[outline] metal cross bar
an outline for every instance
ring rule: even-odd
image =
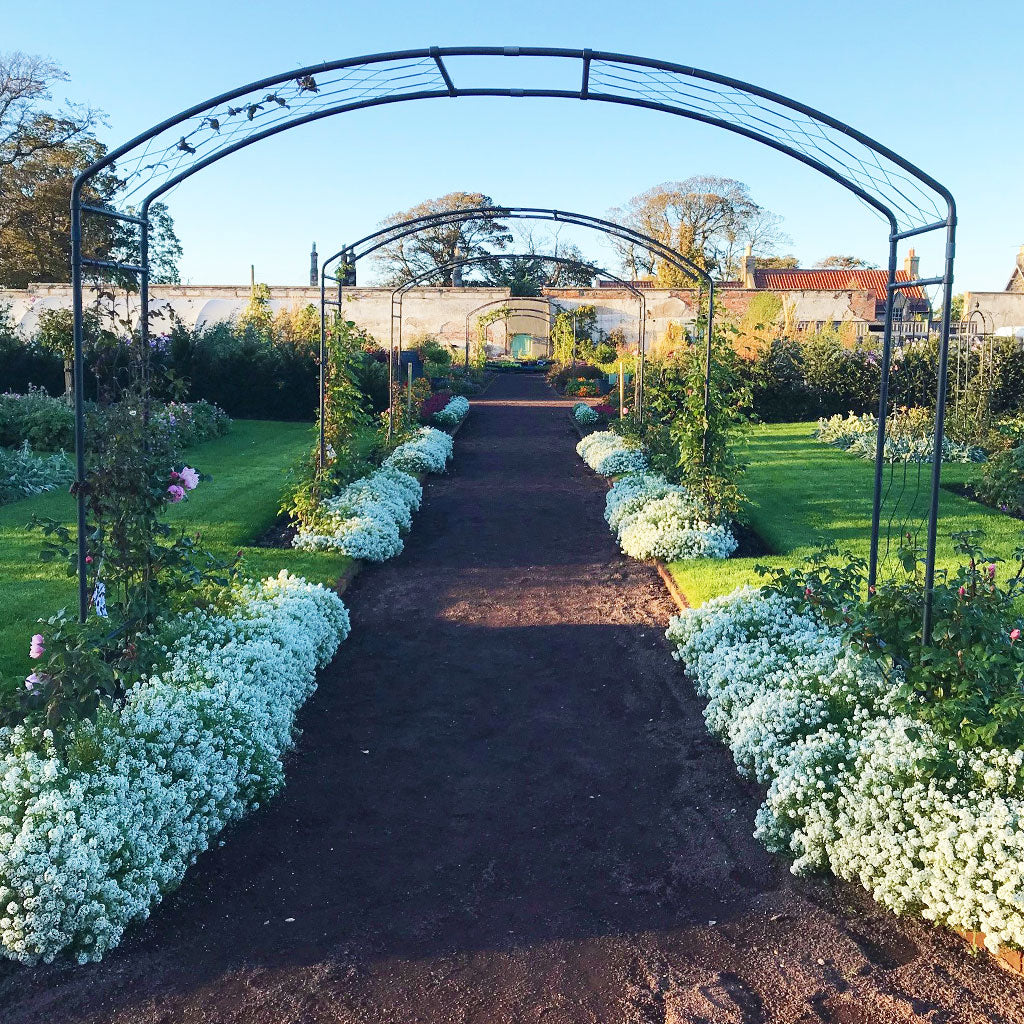
[[[146,225],[145,219],[138,216],[126,214],[110,209],[83,202],[80,206],[81,210],[123,221],[134,223],[138,225]]]
[[[109,261],[99,260],[83,257],[80,260],[81,265],[103,269],[110,269],[123,271],[140,274],[146,273],[146,269],[144,266],[125,264]]]

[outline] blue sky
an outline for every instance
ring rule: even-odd
[[[1002,289],[1024,235],[1024,152],[1019,73],[1024,30],[1024,5],[1014,0],[979,0],[968,7],[950,0],[851,4],[734,2],[631,4],[601,0],[579,3],[380,2],[355,5],[336,0],[229,3],[195,0],[32,4],[5,1],[1,47],[45,54],[63,65],[72,78],[61,92],[103,108],[110,123],[100,134],[112,146],[186,106],[238,84],[303,65],[350,55],[429,45],[541,45],[605,49],[667,59],[746,79],[817,107],[872,135],[924,168],[954,191],[960,214],[956,290]],[[848,252],[885,264],[886,227],[843,189],[780,155],[723,131],[652,112],[570,101],[460,99],[400,104],[328,119],[251,148],[197,175],[174,192],[169,203],[185,248],[182,277],[195,283],[245,283],[253,262],[258,279],[274,284],[305,283],[310,242],[325,252],[369,231],[391,212],[451,190],[482,191],[504,204],[560,207],[598,215],[658,182],[707,172],[746,181],[756,200],[783,217],[792,250],[806,266],[829,253]],[[938,243],[918,245],[924,273],[939,273],[941,250]],[[614,261],[604,244],[579,235],[589,255],[601,264]]]

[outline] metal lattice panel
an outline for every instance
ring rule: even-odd
[[[123,209],[163,192],[194,172],[251,143],[312,120],[378,104],[447,96],[554,97],[626,104],[662,110],[726,128],[799,159],[847,187],[903,232],[940,225],[953,210],[948,192],[925,173],[856,130],[802,104],[754,86],[692,68],[618,54],[544,48],[467,47],[423,49],[355,58],[297,70],[236,89],[180,113],[113,151],[103,164],[114,162],[121,187],[116,203]],[[478,81],[508,81],[509,57],[535,58],[517,69],[528,71],[526,88],[477,85]],[[579,64],[578,87],[565,89],[567,61]]]
[[[829,167],[837,174],[879,199],[894,213],[901,230],[920,227],[946,218],[946,203],[938,193],[877,150],[872,149],[830,123],[807,112],[735,86],[692,78],[674,71],[594,59],[591,64],[590,79],[591,92],[638,99],[708,119],[717,124],[729,126]]]

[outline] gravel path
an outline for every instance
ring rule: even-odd
[[[1,969],[0,1022],[236,1023],[241,1024],[412,1024],[755,1022],[1024,1022],[1024,983],[922,922],[896,920],[852,887],[794,879],[750,837],[759,793],[738,779],[727,751],[706,735],[698,703],[662,638],[672,607],[653,568],[621,557],[602,519],[604,486],[577,458],[566,409],[539,378],[504,376],[474,408],[458,438],[452,474],[432,481],[404,556],[360,576],[347,595],[354,629],[300,718],[304,735],[290,760],[285,792],[201,859],[178,891],[100,965]]]

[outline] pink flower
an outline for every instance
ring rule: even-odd
[[[25,678],[25,688],[31,691],[34,687],[42,681],[34,672]]]
[[[93,561],[93,559],[91,555],[87,555],[85,560],[87,564],[91,564]]]
[[[178,478],[187,490],[193,490],[199,484],[199,473],[193,468],[186,466],[178,474]]]
[[[170,503],[177,503],[183,500],[185,496],[185,492],[184,488],[176,484],[172,484],[167,489]]]
[[[964,598],[966,593],[965,586],[960,586],[958,590],[958,594],[960,598]]]
[[[30,651],[29,656],[33,659],[41,658],[45,650],[44,638],[42,634],[34,634],[31,639]]]
[[[988,566],[988,575],[990,580],[994,579],[996,572],[996,567],[993,563]]]
[[[809,587],[805,587],[805,597],[811,597],[812,593],[813,593],[812,588],[808,586]]]
[[[1013,629],[1009,635],[1012,643],[1016,641],[1020,638],[1021,634],[1021,630],[1018,628]]]

